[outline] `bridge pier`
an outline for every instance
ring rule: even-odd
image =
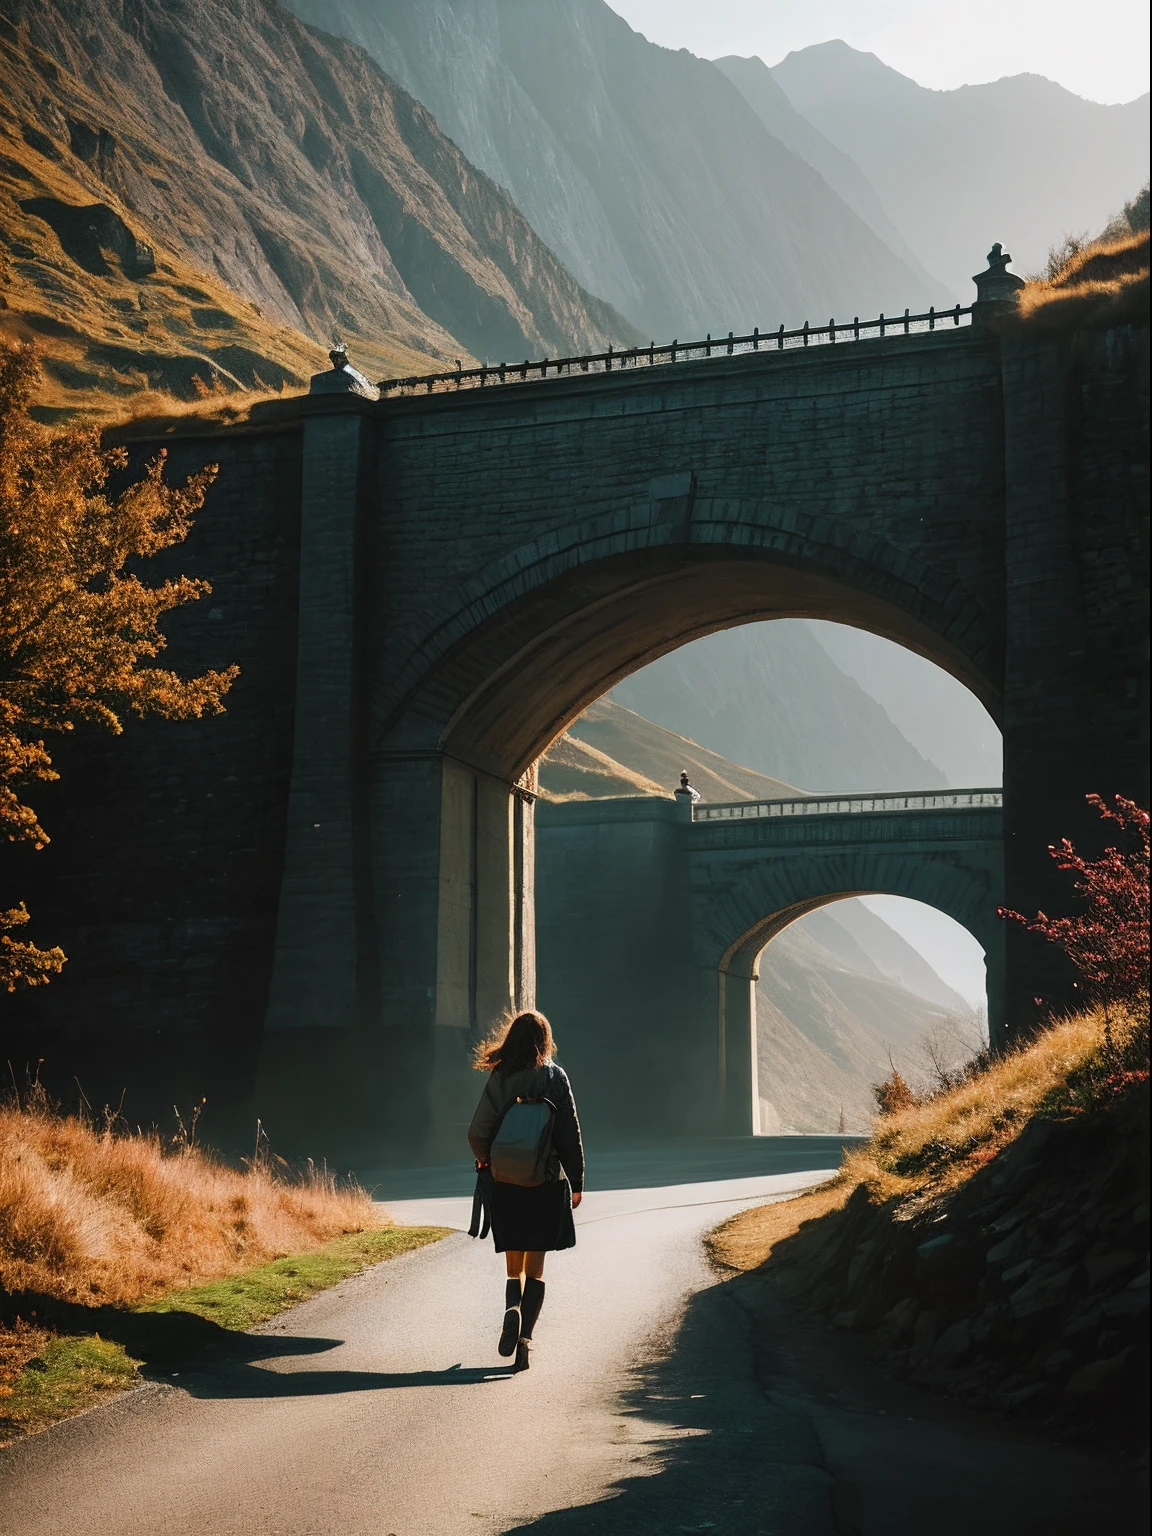
[[[718,1010],[717,1067],[719,1112],[723,1134],[737,1136],[760,1134],[760,1122],[757,1053],[757,1007],[758,955],[739,953],[727,966],[722,965],[717,974]]]
[[[299,580],[294,735],[275,939],[255,1093],[256,1114],[271,1124],[279,1146],[291,1150],[303,1133],[347,1123],[348,1115],[370,1113],[380,1069],[368,1062],[373,943],[367,839],[368,811],[363,734],[363,607],[358,600],[359,550],[363,541],[367,426],[361,413],[333,409],[306,418],[302,431]]]
[[[459,1153],[482,1081],[471,1070],[471,1050],[495,1021],[511,1012],[535,1006],[534,853],[535,772],[516,786],[446,756],[440,759],[438,849],[425,851],[425,860],[440,872],[432,908],[422,893],[417,904],[435,939],[429,1027],[433,1046],[429,1112],[430,1138],[435,1150]],[[406,909],[413,891],[398,892],[389,933],[382,943],[383,964],[391,974],[416,936]],[[402,1001],[386,987],[382,1000],[386,1014]],[[422,833],[412,826],[400,835],[408,842]],[[394,846],[388,854],[388,868],[397,869]],[[414,873],[421,860],[410,860]]]

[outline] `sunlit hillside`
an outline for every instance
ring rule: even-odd
[[[556,799],[660,794],[669,795],[678,787],[680,772],[687,770],[692,784],[705,799],[715,802],[800,796],[805,791],[733,762],[694,741],[659,726],[608,698],[602,698],[588,708],[543,756],[539,768],[541,789],[547,798]]]
[[[83,7],[46,0],[34,6],[0,4],[0,274],[9,326],[41,337],[57,391],[47,409],[105,408],[88,395],[160,388],[187,400],[199,388],[299,388],[339,331],[357,364],[372,378],[415,373],[486,349],[499,356],[565,352],[634,339],[621,317],[583,290],[531,230],[504,192],[476,171],[423,110],[355,47],[305,28],[280,6],[232,6],[213,0],[180,7],[146,3],[128,15],[110,0],[86,0]],[[226,59],[217,46],[224,28],[232,43]]]

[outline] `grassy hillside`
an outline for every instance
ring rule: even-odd
[[[1107,1436],[1138,1446],[1145,1420],[1148,1307],[1148,1114],[1147,1003],[1141,1011],[1086,1014],[1059,1022],[1019,1050],[969,1072],[957,1085],[922,1101],[898,1090],[866,1146],[847,1154],[839,1178],[814,1194],[740,1215],[718,1229],[711,1241],[714,1258],[729,1271],[758,1273],[831,1318],[837,1328],[865,1332],[892,1370],[972,1404],[1043,1420],[1062,1431]]]
[[[661,727],[606,697],[591,705],[540,760],[540,790],[550,799],[595,798],[624,795],[671,794],[678,785],[680,772],[687,769],[691,781],[705,799],[716,802],[794,797],[805,791],[732,762],[696,742]]]
[[[171,1287],[192,1284],[319,1244],[338,1234],[379,1227],[382,1220],[367,1194],[357,1187],[345,1188],[318,1171],[299,1183],[277,1177],[271,1162],[237,1172],[186,1141],[165,1144],[156,1132],[124,1133],[58,1114],[36,1094],[23,1106],[12,1101],[0,1108],[0,1292],[28,1292],[64,1300],[97,1296],[116,1304],[133,1303]]]
[[[1148,190],[1141,192],[1143,227],[1125,231],[1114,228],[1092,242],[1066,241],[1064,250],[1053,253],[1048,274],[1030,281],[1021,292],[1016,325],[1066,332],[1080,326],[1099,328],[1128,323],[1147,325],[1149,316],[1149,261]]]
[[[302,391],[310,374],[328,365],[323,347],[263,313],[220,281],[164,247],[147,227],[105,189],[98,199],[61,156],[27,143],[12,118],[0,115],[0,329],[36,344],[43,358],[47,387],[34,413],[43,421],[120,419],[128,412],[171,409],[174,403],[225,393],[240,403],[246,392]],[[13,67],[12,51],[0,35],[0,63]],[[141,245],[148,247],[151,260],[136,259]]]
[[[192,0],[185,6],[142,0],[129,18],[112,0],[0,0],[0,324],[41,341],[54,383],[46,412],[109,414],[109,402],[151,387],[187,400],[214,384],[223,390],[297,388],[324,360],[333,331],[349,340],[354,361],[373,377],[418,372],[458,357],[554,354],[636,339],[610,308],[583,292],[499,188],[471,166],[425,112],[352,45],[312,32],[272,0]]]
[[[358,1185],[342,1185],[321,1169],[291,1179],[277,1159],[263,1155],[241,1171],[224,1164],[184,1135],[166,1142],[155,1132],[133,1132],[111,1119],[104,1125],[57,1113],[36,1088],[27,1096],[0,1104],[0,1446],[139,1382],[139,1367],[166,1374],[206,1349],[236,1348],[229,1331],[240,1331],[368,1266],[444,1236],[444,1229],[396,1228]]]

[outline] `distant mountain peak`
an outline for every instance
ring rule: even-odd
[[[884,208],[923,265],[947,281],[955,296],[967,304],[974,297],[970,277],[991,239],[1006,240],[1021,271],[1042,269],[1049,249],[1068,231],[1099,229],[1148,178],[1149,126],[1146,98],[1114,107],[1090,102],[1041,75],[1030,72],[948,90],[926,89],[870,53],[855,50],[840,39],[792,52],[771,70],[793,107],[841,151],[850,154],[875,189]]]

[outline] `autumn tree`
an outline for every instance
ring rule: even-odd
[[[206,581],[181,576],[149,587],[136,572],[135,564],[184,540],[217,469],[209,465],[178,488],[165,484],[163,451],[148,463],[141,477],[113,495],[107,490],[112,475],[128,466],[124,449],[104,449],[94,429],[47,430],[28,414],[42,377],[33,347],[0,342],[0,835],[42,849],[49,837],[24,795],[31,784],[57,779],[45,736],[91,723],[120,734],[124,714],[181,720],[218,712],[238,669],[231,667],[187,679],[154,664],[167,643],[159,625],[163,615],[210,592]],[[0,984],[8,989],[45,984],[66,959],[60,948],[42,949],[12,934],[29,921],[23,902],[0,914]]]
[[[1000,909],[1000,916],[1022,923],[1029,930],[1062,947],[1086,981],[1093,997],[1103,1002],[1133,1001],[1148,989],[1149,963],[1149,813],[1118,794],[1110,808],[1099,795],[1089,795],[1086,800],[1121,831],[1123,847],[1108,846],[1098,859],[1086,859],[1067,838],[1048,849],[1060,868],[1074,874],[1073,886],[1084,902],[1083,911],[1073,916],[1051,918],[1042,912],[1030,919],[1008,909]]]

